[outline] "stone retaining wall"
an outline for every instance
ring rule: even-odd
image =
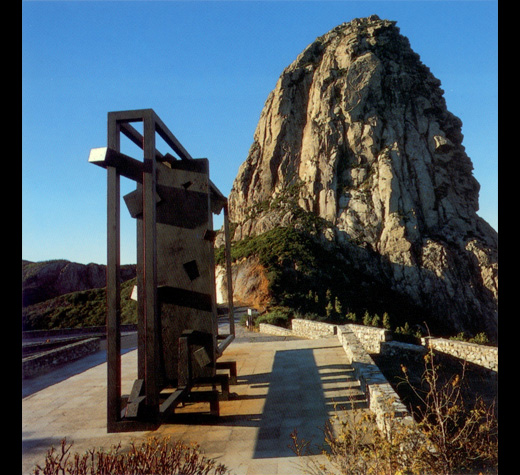
[[[494,347],[459,341],[440,338],[433,338],[430,337],[422,339],[423,344],[426,348],[430,348],[444,354],[448,354],[498,373],[498,348]]]
[[[348,324],[343,326],[350,328],[349,329],[353,332],[363,345],[366,351],[370,353],[379,354],[381,349],[381,344],[392,340],[392,332],[388,330],[375,327],[355,324]]]
[[[282,336],[299,336],[313,339],[336,335],[344,349],[349,364],[353,367],[356,377],[360,382],[362,390],[366,396],[370,410],[375,414],[377,423],[381,430],[385,430],[385,422],[390,414],[404,422],[410,422],[412,418],[409,412],[371,357],[356,333],[360,335],[369,347],[379,349],[381,342],[388,337],[387,332],[376,328],[359,329],[360,325],[349,325],[339,326],[325,323],[299,319],[292,319],[292,330],[286,329],[265,324],[260,324],[260,331],[267,333]]]
[[[292,330],[270,324],[264,323],[260,323],[259,326],[259,330],[261,333],[265,333],[276,336],[294,336],[294,334]]]
[[[428,348],[456,357],[488,369],[494,372],[498,372],[498,348],[489,346],[439,338],[422,338],[422,345],[416,345],[394,341],[391,331],[375,327],[355,324],[348,324],[341,326],[352,331],[369,354],[397,354],[401,352],[413,357],[420,357],[425,354]],[[329,335],[336,334],[338,326],[326,323],[300,319],[292,319],[292,333],[306,338],[319,338]]]
[[[412,423],[412,417],[408,410],[399,397],[366,350],[360,341],[351,329],[349,325],[338,327],[338,338],[344,349],[349,363],[353,368],[357,379],[360,381],[362,389],[366,395],[370,410],[374,413],[378,427],[384,431],[386,422],[389,414],[405,423]]]
[[[88,338],[75,343],[70,344],[30,356],[22,358],[22,378],[29,378],[38,375],[51,369],[61,364],[73,361],[81,358],[85,356],[99,351],[100,347],[100,338]]]
[[[292,333],[298,336],[314,339],[322,338],[326,336],[335,335],[337,326],[331,324],[309,320],[299,319],[293,319],[291,323],[292,327]]]
[[[37,353],[41,353],[45,352],[81,341],[85,340],[86,336],[76,336],[72,337],[54,338],[43,341],[41,339],[37,339],[34,341],[31,339],[26,340],[22,340],[22,358],[33,355]]]
[[[384,431],[388,415],[392,414],[404,423],[412,423],[413,419],[408,410],[369,354],[404,355],[413,358],[422,358],[430,347],[441,353],[446,353],[498,372],[498,348],[484,346],[439,338],[431,338],[423,339],[423,345],[416,345],[393,341],[391,331],[378,328],[352,324],[342,325],[335,325],[307,320],[292,319],[292,330],[265,324],[260,324],[260,331],[267,333],[284,336],[297,336],[313,339],[336,335],[344,349],[348,361],[355,371],[356,378],[360,381],[361,387],[367,398],[370,410],[375,414],[378,426]]]

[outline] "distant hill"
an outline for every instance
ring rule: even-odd
[[[41,262],[33,262],[22,260],[22,330],[27,330],[79,327],[105,324],[106,312],[106,266],[98,264],[81,264],[63,260],[56,260]],[[136,271],[136,265],[121,266],[121,274],[122,286],[121,292],[122,318],[123,323],[136,323],[136,303],[129,298],[135,281]]]
[[[54,260],[38,262],[33,262],[22,260],[22,305],[27,306],[72,292],[106,287],[106,266],[92,263],[86,264],[81,264],[64,260]],[[121,278],[122,282],[136,277],[136,265],[122,265],[121,270]]]

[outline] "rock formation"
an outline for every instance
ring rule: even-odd
[[[393,295],[403,298],[426,315],[458,331],[497,333],[498,235],[477,213],[479,185],[472,174],[472,164],[462,144],[461,121],[447,110],[440,82],[421,61],[393,21],[382,20],[374,15],[342,24],[315,40],[283,72],[262,111],[248,156],[240,168],[229,197],[230,215],[236,241],[285,226],[305,228],[309,216],[315,217],[312,234],[323,242],[341,246],[347,257],[341,265],[354,267],[366,277],[383,283]]]
[[[106,283],[106,266],[98,264],[81,264],[64,260],[55,260],[39,262],[22,261],[22,305],[27,306],[72,292],[105,287]],[[124,282],[136,276],[135,265],[122,265],[121,270],[121,277]]]

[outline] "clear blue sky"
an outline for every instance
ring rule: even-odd
[[[449,110],[463,121],[464,146],[474,165],[474,175],[481,185],[479,214],[498,230],[498,1],[158,1],[36,1],[22,1],[22,258],[37,261],[61,258],[83,263],[106,263],[106,172],[87,162],[90,148],[106,146],[106,120],[108,111],[153,108],[193,157],[209,157],[211,178],[223,193],[228,195],[240,164],[245,160],[262,107],[283,69],[311,42],[340,23],[373,14],[394,21],[435,76],[441,80]],[[121,263],[135,263],[135,224],[122,205]],[[134,189],[134,184],[123,179],[122,195]]]

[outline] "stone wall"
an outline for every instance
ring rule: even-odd
[[[294,336],[293,330],[265,323],[260,323],[259,326],[259,331],[262,333],[266,333],[271,335],[280,336]]]
[[[367,398],[370,410],[374,413],[378,427],[382,430],[385,430],[385,424],[390,414],[405,423],[412,423],[412,417],[408,410],[399,397],[366,350],[361,342],[351,329],[349,324],[338,328],[338,338],[344,349],[349,363],[354,369],[356,377],[361,382],[361,387]]]
[[[361,388],[366,395],[370,410],[374,413],[379,427],[384,430],[388,414],[393,414],[404,423],[411,423],[413,419],[406,407],[369,354],[402,355],[413,358],[422,358],[430,347],[442,354],[449,354],[498,372],[498,348],[484,346],[439,338],[431,338],[423,339],[423,345],[416,345],[393,341],[391,331],[378,328],[352,324],[342,325],[336,325],[300,319],[292,319],[292,330],[265,324],[260,324],[260,331],[281,336],[297,336],[313,339],[336,335],[344,349],[349,364],[353,367],[356,377],[360,382]]]
[[[438,352],[450,355],[483,367],[498,373],[498,348],[466,342],[451,340],[440,338],[433,338],[429,337],[422,339],[422,343],[426,348],[430,348]]]
[[[54,349],[59,348],[81,341],[85,340],[85,336],[76,335],[72,337],[62,337],[43,340],[39,339],[34,340],[30,339],[26,340],[22,340],[22,358],[40,353],[40,354]]]
[[[375,327],[353,324],[348,324],[344,326],[349,328],[356,336],[363,345],[367,352],[377,354],[381,352],[381,344],[392,340],[392,332],[388,330]]]
[[[293,319],[291,324],[292,326],[292,333],[298,336],[315,339],[336,334],[336,326],[331,324],[309,320],[301,319]]]
[[[62,364],[76,360],[100,350],[100,338],[88,338],[77,342],[22,358],[22,378],[29,378],[38,375]]]
[[[494,372],[498,372],[498,348],[494,347],[440,338],[422,338],[422,345],[415,345],[392,340],[392,331],[363,325],[351,324],[340,326],[326,323],[300,319],[292,319],[292,331],[284,329],[283,335],[294,335],[306,338],[321,338],[325,336],[337,334],[339,328],[347,328],[354,334],[369,354],[382,354],[389,355],[406,354],[413,357],[422,357],[429,347],[435,350],[440,354],[447,354],[486,368]],[[269,330],[266,326],[263,331],[271,333],[278,331],[279,327],[270,326]]]
[[[314,339],[336,335],[344,349],[348,363],[353,367],[356,377],[360,382],[362,390],[365,394],[371,411],[375,414],[378,426],[384,431],[386,422],[388,414],[392,414],[403,422],[408,422],[413,419],[395,391],[384,376],[369,354],[367,348],[376,349],[378,353],[382,342],[388,339],[388,331],[359,325],[347,325],[341,326],[301,319],[292,319],[292,330],[282,328],[266,324],[260,324],[260,331],[271,334],[282,336],[297,336]]]

